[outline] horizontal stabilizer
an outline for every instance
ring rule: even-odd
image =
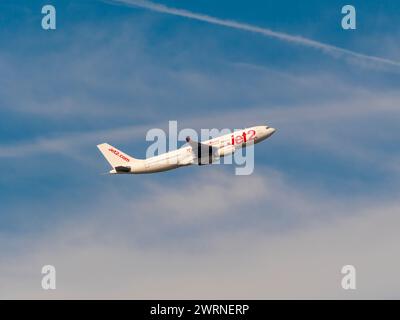
[[[114,168],[117,173],[121,172],[124,173],[131,172],[131,167],[123,166],[118,166]]]

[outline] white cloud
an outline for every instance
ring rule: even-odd
[[[267,175],[251,177],[244,183],[226,174],[207,179],[196,180],[202,173],[192,179],[178,181],[183,190],[158,189],[151,195],[152,185],[148,186],[149,195],[144,198],[125,199],[133,206],[118,206],[118,210],[110,210],[113,202],[122,200],[113,194],[108,195],[107,208],[100,202],[92,211],[90,218],[65,224],[31,242],[9,256],[4,256],[0,264],[0,297],[6,298],[223,298],[398,298],[400,283],[397,273],[400,266],[400,260],[397,253],[399,214],[399,205],[395,200],[377,203],[365,198],[358,202],[324,196],[317,193],[300,192],[276,174],[267,171]],[[357,291],[347,292],[340,288],[340,268],[346,264],[354,264],[357,270]],[[57,289],[54,293],[40,289],[41,268],[43,264],[55,264],[57,271]],[[257,221],[228,228],[231,219],[240,216],[253,218],[254,202],[257,212]],[[288,220],[284,228],[268,229],[266,224],[278,219],[277,212],[283,212]],[[192,225],[202,225],[195,233],[168,240],[168,233],[190,232]],[[216,207],[221,216],[205,212]],[[226,190],[230,190],[236,200],[231,203]],[[244,185],[249,189],[244,195],[239,189]],[[197,184],[201,194],[191,192]],[[182,217],[188,207],[193,208],[194,213],[187,209],[187,217]],[[206,198],[211,190],[215,196]],[[204,203],[197,200],[204,195]],[[150,242],[153,233],[155,238]]]

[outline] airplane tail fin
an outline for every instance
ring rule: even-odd
[[[126,154],[112,146],[106,143],[102,143],[102,144],[97,145],[98,148],[103,155],[112,167],[112,168],[123,167],[128,167],[132,166],[133,162],[138,161],[140,161]]]

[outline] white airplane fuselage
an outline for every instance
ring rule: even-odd
[[[267,126],[256,126],[240,130],[198,143],[190,141],[190,137],[186,138],[189,143],[176,150],[171,151],[163,154],[145,159],[135,159],[107,144],[98,145],[98,147],[113,168],[109,173],[114,174],[136,174],[160,172],[194,164],[210,164],[221,157],[229,155],[233,153],[237,150],[251,144],[256,144],[270,137],[276,130]],[[197,151],[197,144],[203,148],[209,148],[210,152],[201,154],[200,149]],[[199,152],[201,158],[198,157]]]

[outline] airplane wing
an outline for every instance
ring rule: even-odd
[[[205,144],[195,141],[193,141],[189,136],[185,138],[187,142],[192,148],[192,152],[193,152],[195,156],[196,161],[197,160],[199,165],[209,164],[213,162],[213,161],[218,155],[218,148]]]

